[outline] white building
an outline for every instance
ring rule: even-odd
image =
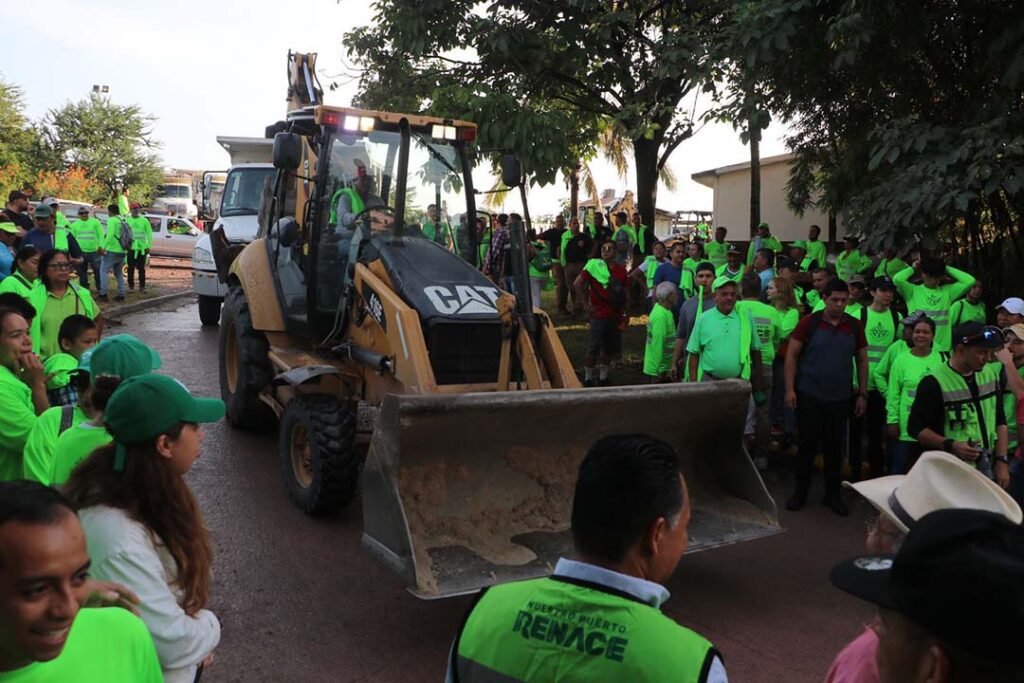
[[[822,239],[828,239],[828,218],[826,214],[815,208],[807,210],[801,218],[787,206],[785,188],[788,181],[793,158],[791,152],[761,159],[761,220],[769,224],[773,235],[785,242],[807,238],[808,227],[814,223],[822,228]],[[740,163],[696,173],[691,176],[693,180],[713,190],[714,194],[713,207],[714,225],[728,227],[728,238],[737,241],[749,240],[750,192],[750,162]],[[843,233],[839,226],[837,238],[841,240]]]

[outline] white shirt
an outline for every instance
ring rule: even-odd
[[[95,578],[124,584],[140,597],[139,611],[153,638],[164,675],[166,683],[190,683],[194,680],[198,664],[217,647],[220,639],[220,623],[210,610],[201,610],[193,617],[186,614],[179,604],[179,597],[171,587],[177,573],[176,564],[167,549],[146,527],[132,519],[122,510],[104,506],[97,506],[80,510],[79,516],[85,531],[91,563],[90,573]]]

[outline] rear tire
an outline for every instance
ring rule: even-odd
[[[337,511],[348,505],[354,497],[363,463],[355,448],[356,415],[330,395],[307,395],[297,397],[288,403],[283,414],[279,431],[279,454],[282,474],[291,499],[296,506],[308,515],[322,515]]]
[[[227,420],[232,426],[256,429],[266,429],[276,421],[274,411],[259,398],[260,391],[270,384],[272,376],[268,356],[269,346],[263,334],[253,329],[247,302],[241,287],[232,286],[225,298],[221,314],[219,341],[219,375],[222,398],[226,405]]]
[[[219,324],[222,299],[218,297],[199,295],[198,300],[199,318],[203,326],[215,326]]]

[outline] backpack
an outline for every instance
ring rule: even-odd
[[[118,241],[122,249],[126,251],[130,250],[134,242],[133,233],[125,218],[119,216],[118,219],[120,225],[120,229],[118,237]]]
[[[823,317],[823,311],[818,311],[818,312],[810,314],[811,322],[807,338],[803,344],[803,348],[808,348],[818,328]],[[844,312],[842,317],[848,318],[852,321],[856,321],[857,319]],[[854,331],[850,333],[856,341],[856,332]]]

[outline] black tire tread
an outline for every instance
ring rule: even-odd
[[[350,504],[356,493],[363,462],[355,447],[357,420],[355,413],[330,395],[307,395],[294,398],[285,408],[279,435],[279,451],[283,477],[293,503],[306,514],[316,516],[334,513]],[[299,422],[305,427],[310,443],[313,479],[309,487],[302,488],[294,476],[291,460],[290,443],[292,427]]]
[[[221,313],[221,325],[219,349],[221,394],[225,403],[228,421],[232,426],[256,429],[266,429],[274,423],[274,411],[259,398],[259,392],[271,382],[272,376],[268,357],[269,345],[264,335],[253,329],[248,305],[241,287],[232,286],[224,300]],[[226,359],[224,335],[230,334],[232,329],[237,336],[239,362],[237,391],[233,394],[228,390],[225,366]]]

